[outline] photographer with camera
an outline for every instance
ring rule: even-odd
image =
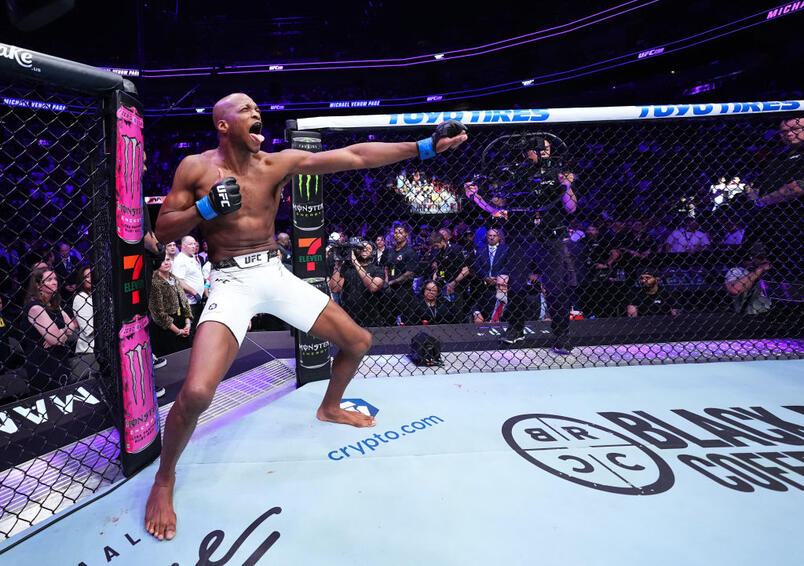
[[[383,323],[381,306],[382,302],[382,291],[385,285],[384,270],[374,262],[375,253],[373,243],[356,237],[343,244],[336,244],[333,248],[336,263],[329,285],[333,293],[341,293],[341,306],[361,326],[378,326]]]
[[[574,264],[568,247],[570,218],[577,210],[577,201],[573,186],[576,180],[574,173],[567,171],[560,159],[553,152],[553,144],[561,141],[550,133],[524,140],[517,150],[525,160],[502,168],[510,178],[507,198],[497,204],[488,202],[479,196],[477,187],[473,182],[465,185],[466,196],[494,218],[507,220],[506,230],[513,236],[508,240],[514,250],[510,257],[518,259],[512,265],[513,269],[509,272],[512,295],[516,296],[527,278],[526,268],[529,257],[539,260],[538,270],[547,293],[547,305],[550,313],[554,352],[561,355],[570,355],[572,347],[569,332],[569,312],[572,305]],[[511,323],[502,342],[513,344],[525,339],[524,326],[524,313],[512,313]],[[508,310],[518,310],[510,306]]]

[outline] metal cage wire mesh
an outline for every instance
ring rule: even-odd
[[[84,497],[119,476],[119,440],[109,412],[109,403],[118,398],[113,373],[115,339],[111,303],[113,289],[110,244],[113,236],[102,98],[60,91],[39,85],[29,87],[18,81],[11,86],[0,85],[0,210],[4,210],[0,242],[1,347],[0,366],[0,473],[0,537],[8,537]]]
[[[327,175],[324,180],[328,272],[333,296],[359,324],[371,327],[375,344],[358,372],[366,376],[429,372],[428,366],[437,365],[448,372],[759,359],[802,355],[801,319],[804,290],[801,246],[804,122],[799,113],[684,119],[470,126],[469,141],[428,161],[412,160],[380,168]],[[321,129],[325,150],[365,141],[411,141],[431,135],[431,128]],[[577,205],[575,214],[563,214],[559,187],[569,178]],[[551,146],[552,155],[536,164],[527,151]],[[430,361],[420,359],[428,346],[441,352]],[[490,243],[498,244],[495,259],[489,259]]]

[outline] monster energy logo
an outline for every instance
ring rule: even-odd
[[[319,187],[319,175],[299,175],[298,178],[299,193],[301,197],[308,201],[311,199],[311,179],[314,179],[313,194],[317,196]]]

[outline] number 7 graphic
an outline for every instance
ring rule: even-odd
[[[310,257],[316,254],[322,245],[322,238],[299,238],[298,242],[300,248],[307,248],[307,256]],[[315,261],[308,261],[306,265],[307,271],[311,272],[315,270]]]
[[[124,270],[133,270],[133,273],[131,281],[133,282],[138,280],[143,267],[143,255],[130,255],[123,257],[123,266]],[[140,299],[139,289],[132,292],[132,304],[138,304]]]

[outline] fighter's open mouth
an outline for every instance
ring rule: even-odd
[[[251,138],[260,144],[264,141],[264,137],[261,133],[262,126],[261,122],[256,122],[252,124],[249,130],[249,134]]]

